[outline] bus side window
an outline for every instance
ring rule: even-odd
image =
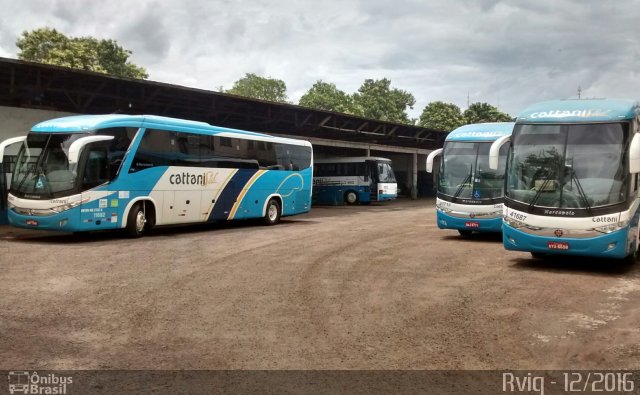
[[[110,176],[108,156],[105,148],[97,147],[91,149],[88,153],[83,176],[83,189],[89,189],[104,183],[110,181]]]
[[[146,130],[141,141],[134,158],[129,172],[134,172],[139,171],[156,166],[169,166],[175,159],[177,150],[175,133],[161,130]]]
[[[369,181],[369,173],[367,168],[366,163],[358,163],[357,166],[357,175],[361,175],[364,177],[364,181],[367,182]]]

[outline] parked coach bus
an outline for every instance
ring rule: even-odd
[[[493,142],[503,140],[511,135],[514,123],[483,123],[461,126],[447,135],[443,148],[434,151],[428,155],[426,167],[430,174],[433,170],[433,161],[437,156],[442,155],[437,187],[437,226],[442,229],[456,229],[463,236],[468,236],[475,232],[500,232],[502,223],[502,209],[504,197],[504,167],[507,151],[506,146],[499,152],[501,167],[493,171],[489,166],[489,151]]]
[[[518,116],[510,143],[510,151],[507,163],[503,234],[503,242],[506,249],[531,252],[534,257],[541,257],[547,254],[567,254],[588,256],[635,259],[638,252],[638,174],[640,170],[640,108],[637,103],[620,100],[590,99],[553,101],[536,104],[526,109]],[[500,145],[508,141],[499,141],[492,148],[492,153],[496,153]]]
[[[314,164],[314,187],[313,196],[314,202],[328,204],[342,203],[353,204],[359,203],[367,204],[373,201],[383,201],[397,198],[397,185],[390,159],[375,157],[348,157],[316,160]]]
[[[19,153],[8,196],[10,223],[19,227],[76,232],[123,228],[134,238],[156,225],[190,223],[253,218],[261,218],[269,225],[277,223],[281,217],[308,212],[310,208],[312,173],[312,148],[309,142],[211,126],[205,123],[153,116],[97,115],[60,118],[36,124],[25,138]]]

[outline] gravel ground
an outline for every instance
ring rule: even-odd
[[[279,226],[269,227],[243,222],[232,224],[158,229],[148,237],[131,241],[116,233],[98,233],[79,236],[0,228],[0,369],[497,369],[640,369],[640,269],[616,262],[580,259],[534,260],[528,254],[504,251],[499,236],[477,236],[465,241],[454,232],[436,229],[434,200],[402,201],[358,207],[314,207],[311,214],[284,219]]]

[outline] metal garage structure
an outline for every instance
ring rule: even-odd
[[[290,104],[275,103],[241,97],[212,91],[143,80],[120,78],[97,73],[4,58],[0,58],[0,140],[26,132],[38,120],[70,114],[99,114],[106,113],[151,114],[196,120],[216,125],[309,140],[313,143],[316,157],[366,155],[386,156],[393,159],[400,189],[413,198],[432,194],[431,177],[426,176],[424,165],[427,154],[433,150],[442,147],[446,134],[436,130],[363,118],[340,113],[316,110]]]

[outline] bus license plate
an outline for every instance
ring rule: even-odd
[[[470,228],[479,228],[479,223],[477,222],[465,222],[465,227]]]
[[[34,220],[33,220],[29,219],[31,220],[26,220],[26,224],[32,226],[38,226],[38,221]]]
[[[569,245],[567,242],[563,242],[549,241],[548,244],[548,249],[559,250],[569,250]]]

